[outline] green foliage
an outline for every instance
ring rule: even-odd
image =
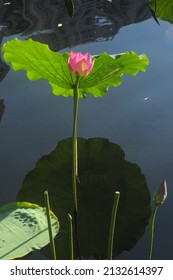
[[[113,257],[117,256],[124,250],[130,250],[136,243],[143,234],[150,215],[150,194],[144,176],[137,165],[129,162],[124,159],[124,153],[119,145],[111,143],[107,139],[101,138],[86,139],[78,138],[78,155],[79,171],[78,198],[78,230],[81,255],[85,258],[92,258],[103,259],[107,257],[108,239],[112,209],[115,191],[119,191],[121,194],[118,209],[116,224],[116,243],[113,250]],[[17,196],[17,201],[28,200],[40,205],[44,205],[42,194],[45,188],[48,189],[52,208],[54,212],[58,217],[61,225],[61,230],[55,239],[57,255],[57,259],[69,259],[70,237],[68,214],[74,215],[74,206],[72,190],[72,174],[71,170],[72,162],[72,139],[70,138],[59,142],[55,150],[47,156],[43,156],[36,164],[35,168],[26,176],[22,187]],[[74,243],[74,258],[79,256]],[[44,252],[48,254],[45,248]],[[74,241],[76,240],[74,235]]]
[[[154,11],[155,11],[156,16],[161,19],[164,20],[169,21],[167,22],[173,23],[173,0],[150,0],[150,5],[153,10]]]
[[[47,45],[29,39],[23,42],[17,39],[14,39],[4,44],[2,49],[4,53],[4,58],[7,62],[11,62],[12,66],[15,71],[22,70],[26,70],[28,79],[33,80],[46,79],[52,87],[52,90],[55,95],[61,95],[66,97],[73,96],[73,90],[76,79],[76,75],[71,73],[68,64],[69,53],[63,54],[52,52]],[[135,76],[139,71],[145,71],[147,66],[149,63],[146,55],[138,55],[133,52],[127,52],[127,53],[117,56],[116,59],[106,53],[104,53],[95,58],[95,62],[94,67],[90,75],[80,78],[79,87],[79,97],[82,97],[86,94],[91,94],[97,97],[103,96],[106,92],[109,86],[119,86],[122,82],[123,78],[123,74],[129,74]]]
[[[25,255],[34,250],[41,248],[49,243],[49,237],[47,221],[45,209],[35,204],[24,202],[17,202],[8,204],[0,208],[0,259],[12,259],[19,258]],[[59,230],[59,225],[57,217],[50,211],[51,220],[53,231],[53,236],[55,237]]]

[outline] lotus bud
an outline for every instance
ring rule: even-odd
[[[156,204],[163,204],[165,200],[167,197],[167,184],[165,178],[160,185],[156,190],[154,194],[153,199]]]
[[[94,63],[94,61],[89,53],[87,53],[84,55],[80,52],[74,53],[76,52],[71,52],[68,62],[71,72],[81,76],[87,76],[92,70]]]

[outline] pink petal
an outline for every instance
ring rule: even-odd
[[[87,52],[84,56],[81,52],[78,52],[76,53],[72,51],[69,58],[68,63],[72,72],[82,76],[84,76],[88,75],[91,71],[93,67],[94,63],[94,61],[92,61],[92,58],[90,54],[88,53]]]

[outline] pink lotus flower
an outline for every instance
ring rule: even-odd
[[[68,61],[69,66],[71,71],[76,74],[82,76],[87,76],[92,70],[94,63],[94,61],[89,53],[87,53],[84,55],[80,52],[74,53],[76,52],[71,52],[71,54]]]

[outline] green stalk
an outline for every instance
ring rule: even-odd
[[[152,257],[153,245],[154,235],[155,219],[156,215],[159,205],[160,204],[155,204],[154,208],[152,212],[150,227],[150,234],[149,247],[149,251],[148,258],[150,261]]]
[[[80,251],[78,229],[78,199],[77,194],[78,174],[78,157],[77,130],[77,122],[78,110],[78,106],[79,100],[78,91],[80,76],[76,76],[76,83],[75,83],[73,91],[74,95],[73,100],[74,101],[73,106],[73,128],[72,147],[72,178],[73,194],[74,210],[73,214],[74,234],[76,242],[76,251],[80,259]],[[73,243],[74,245],[74,241],[73,239]]]
[[[116,191],[115,193],[113,206],[112,211],[110,227],[109,233],[108,248],[108,259],[111,260],[112,260],[113,254],[114,236],[115,228],[116,217],[117,215],[118,203],[119,205],[120,192]]]
[[[73,243],[74,245],[73,238],[73,230],[72,217],[69,213],[68,216],[69,223],[70,233],[70,260],[73,260],[74,258],[74,248]]]
[[[46,212],[48,225],[49,236],[50,244],[51,252],[51,256],[52,260],[56,260],[56,253],[54,240],[52,230],[52,228],[50,216],[50,207],[49,198],[48,191],[45,191],[44,194],[46,208]]]
[[[73,189],[73,197],[76,213],[78,210],[78,206],[77,191],[77,187],[78,169],[78,161],[77,144],[77,123],[78,105],[78,101],[79,99],[78,94],[79,78],[81,77],[77,76],[76,81],[76,83],[73,90],[74,94],[74,102],[73,107],[74,105],[73,112],[73,136],[72,140],[73,144],[72,152],[73,160],[72,177]]]

